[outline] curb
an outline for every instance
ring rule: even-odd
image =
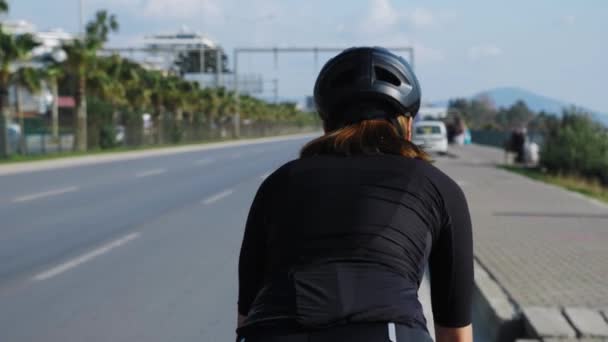
[[[523,309],[525,324],[525,330],[528,335],[543,341],[608,341],[608,320],[602,314],[601,310],[586,308],[569,307],[565,308],[527,307]]]
[[[306,133],[304,134],[288,135],[265,138],[246,139],[226,142],[206,143],[195,145],[168,147],[160,147],[156,149],[151,149],[143,151],[129,151],[95,155],[59,158],[58,159],[24,162],[4,165],[0,165],[0,176],[24,173],[65,168],[77,166],[82,166],[113,162],[139,159],[151,157],[183,153],[210,150],[247,145],[252,145],[317,137],[320,133]]]
[[[473,301],[476,315],[482,322],[474,322],[477,326],[482,326],[484,330],[483,335],[489,337],[489,341],[510,342],[515,340],[523,335],[523,326],[520,313],[516,305],[511,299],[507,293],[481,263],[476,256],[474,263],[474,273],[475,285]]]

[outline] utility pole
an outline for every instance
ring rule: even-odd
[[[274,94],[274,103],[276,104],[278,103],[279,85],[279,80],[276,78],[275,77],[272,81],[274,86],[273,90]]]
[[[222,50],[221,50],[219,45],[216,45],[216,68],[217,86],[218,88],[223,86],[223,55]]]
[[[199,53],[199,60],[200,66],[199,71],[201,75],[201,83],[200,85],[202,89],[204,86],[205,63],[205,47],[203,39],[203,37],[201,34],[201,47]]]
[[[79,3],[80,7],[79,10],[79,33],[82,39],[84,39],[85,34],[84,29],[84,0],[80,0]]]

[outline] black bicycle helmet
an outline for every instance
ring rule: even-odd
[[[314,98],[317,110],[327,127],[331,130],[368,119],[380,118],[393,119],[400,114],[415,117],[420,107],[421,90],[417,79],[412,69],[405,59],[392,53],[386,49],[378,47],[357,47],[345,50],[327,62],[318,75],[314,90]]]

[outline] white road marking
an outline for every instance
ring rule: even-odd
[[[14,199],[12,201],[16,203],[29,201],[47,197],[59,195],[67,193],[72,192],[78,191],[79,188],[75,186],[70,186],[72,187],[69,187],[47,191],[29,195],[21,196]]]
[[[214,162],[216,160],[209,158],[203,158],[205,159],[200,159],[195,161],[194,163],[197,165],[206,165]]]
[[[208,205],[218,201],[232,194],[235,191],[232,189],[228,189],[209,197],[202,202],[203,204]]]
[[[41,281],[49,279],[87,262],[106,253],[131,241],[138,238],[142,234],[135,232],[137,233],[132,233],[89,252],[69,261],[36,275],[32,279],[35,281]]]
[[[167,172],[167,169],[152,169],[154,170],[149,170],[140,172],[135,175],[136,178],[139,178],[153,176],[162,174]]]

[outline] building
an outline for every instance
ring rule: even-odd
[[[38,31],[35,25],[24,20],[8,20],[2,22],[3,31],[16,35],[25,34],[29,34],[33,35],[40,45],[33,50],[31,54],[31,59],[23,64],[32,67],[41,67],[43,60],[53,59],[58,60],[65,58],[65,54],[61,48],[62,44],[73,40],[74,36],[60,29],[56,29],[45,31]],[[43,84],[41,91],[33,95],[25,89],[21,89],[22,111],[25,117],[33,118],[47,113],[52,105],[54,100],[49,89]],[[16,89],[14,85],[9,88],[9,104],[15,107],[16,98],[15,93]],[[12,68],[20,68],[18,64]]]
[[[171,70],[182,74],[187,73],[201,72],[201,60],[218,53],[223,54],[223,49],[217,44],[203,34],[190,31],[187,27],[183,27],[178,33],[152,35],[144,37],[144,49],[148,54],[143,63],[155,65],[154,69]],[[180,70],[180,61],[185,58],[195,57],[196,68],[184,68],[188,70]],[[209,72],[210,69],[217,70],[217,66],[211,66],[210,60],[202,60],[205,67],[205,72]],[[221,64],[219,70],[224,70]],[[213,60],[217,63],[215,56]]]
[[[23,34],[31,34],[41,44],[32,51],[32,59],[42,58],[49,55],[57,54],[61,49],[61,45],[74,39],[73,35],[61,29],[53,29],[45,31],[38,31],[35,25],[24,20],[2,21],[2,26],[5,31],[16,35]]]
[[[179,74],[187,80],[196,82],[202,87],[224,87],[230,90],[235,90],[235,77],[228,65],[228,58],[222,46],[201,33],[194,32],[183,26],[178,33],[152,35],[144,38],[145,50],[148,55],[142,62],[152,68],[171,71]],[[263,92],[263,77],[259,74],[239,74],[238,87],[240,93],[249,94],[259,94]]]

